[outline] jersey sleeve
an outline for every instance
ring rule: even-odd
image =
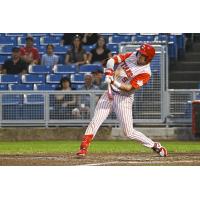
[[[144,85],[147,84],[150,79],[150,75],[147,73],[142,73],[144,74],[140,74],[134,77],[130,82],[130,84],[131,84],[133,88],[138,89]]]
[[[129,52],[124,54],[120,54],[113,56],[113,57],[115,64],[118,64],[122,62],[129,57],[132,53],[133,52]]]

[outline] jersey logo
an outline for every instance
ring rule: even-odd
[[[138,86],[139,84],[140,88],[143,84],[143,81],[142,80],[138,80],[137,83]]]

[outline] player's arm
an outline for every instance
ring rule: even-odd
[[[147,84],[150,78],[150,75],[146,73],[142,73],[144,74],[140,74],[133,78],[130,82],[131,83],[121,83],[113,79],[111,80],[111,84],[115,85],[115,86],[121,90],[128,91],[140,89],[140,87],[141,87],[146,84]]]
[[[109,68],[113,69],[115,64],[118,64],[122,62],[132,54],[132,52],[130,52],[123,54],[119,54],[114,56],[107,61],[106,67]]]

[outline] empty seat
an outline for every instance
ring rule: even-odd
[[[83,48],[86,52],[90,52],[91,50],[95,48],[95,45],[84,45]]]
[[[11,58],[11,55],[2,55],[1,53],[0,58],[0,64],[3,64],[5,61],[6,60]]]
[[[113,35],[112,38],[112,42],[115,43],[127,42],[131,42],[132,40],[132,36],[130,35]]]
[[[20,75],[12,74],[1,74],[0,77],[0,83],[8,84],[9,83],[20,83]]]
[[[66,73],[67,74],[76,73],[76,66],[74,65],[69,65],[71,64],[67,65],[55,65],[53,69],[54,73],[62,73],[62,74]]]
[[[85,85],[81,83],[73,83],[72,85],[72,89],[79,90]]]
[[[12,36],[3,36],[5,37],[0,37],[0,44],[3,45],[16,45],[17,39],[16,41],[16,37]]]
[[[13,45],[5,45],[4,47],[3,45],[2,52],[3,53],[10,53],[11,55],[12,51]]]
[[[24,97],[24,104],[44,104],[45,98],[44,100],[44,95],[42,94],[25,94]]]
[[[72,74],[71,77],[71,82],[74,83],[84,83],[84,74]]]
[[[46,83],[60,83],[61,78],[65,75],[62,74],[49,74],[51,75],[47,75],[46,78]]]
[[[29,65],[28,71],[30,72],[28,73],[34,73],[43,74],[47,74],[52,72],[52,67],[50,66],[36,65]]]
[[[22,83],[45,83],[45,75],[39,74],[40,75],[36,74],[24,74],[26,75],[22,75]]]
[[[6,84],[0,84],[0,91],[7,90],[8,90],[8,85]]]
[[[3,94],[2,97],[2,105],[15,105],[22,104],[23,99],[23,95],[19,94]]]
[[[37,48],[39,52],[39,53],[43,54],[46,53],[46,46],[42,45],[38,46]]]
[[[139,42],[149,42],[154,41],[154,37],[156,36],[153,35],[137,35],[135,38],[136,41]]]
[[[101,64],[87,64],[85,65],[81,65],[79,71],[81,73],[88,73],[98,70],[102,70],[102,68]]]
[[[68,45],[64,46],[56,45],[54,48],[54,53],[57,54],[66,54],[66,53],[70,48],[70,46]]]
[[[56,89],[58,86],[58,84],[35,84],[34,87],[35,90],[42,90],[46,91],[47,90],[51,91],[52,90],[56,90]]]
[[[61,37],[59,36],[50,36],[48,37],[42,37],[41,40],[41,44],[50,44],[59,45],[60,43]]]
[[[26,90],[33,90],[33,85],[31,84],[9,84],[9,89],[12,90],[17,90],[21,91]]]
[[[114,43],[109,43],[108,45],[107,43],[107,48],[114,54],[119,52],[119,48],[118,44]]]

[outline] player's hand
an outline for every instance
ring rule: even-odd
[[[114,80],[113,76],[106,75],[105,80],[106,83],[111,84],[115,81]]]
[[[114,74],[114,70],[110,68],[106,68],[108,69],[105,69],[105,75],[108,76],[113,76]]]

